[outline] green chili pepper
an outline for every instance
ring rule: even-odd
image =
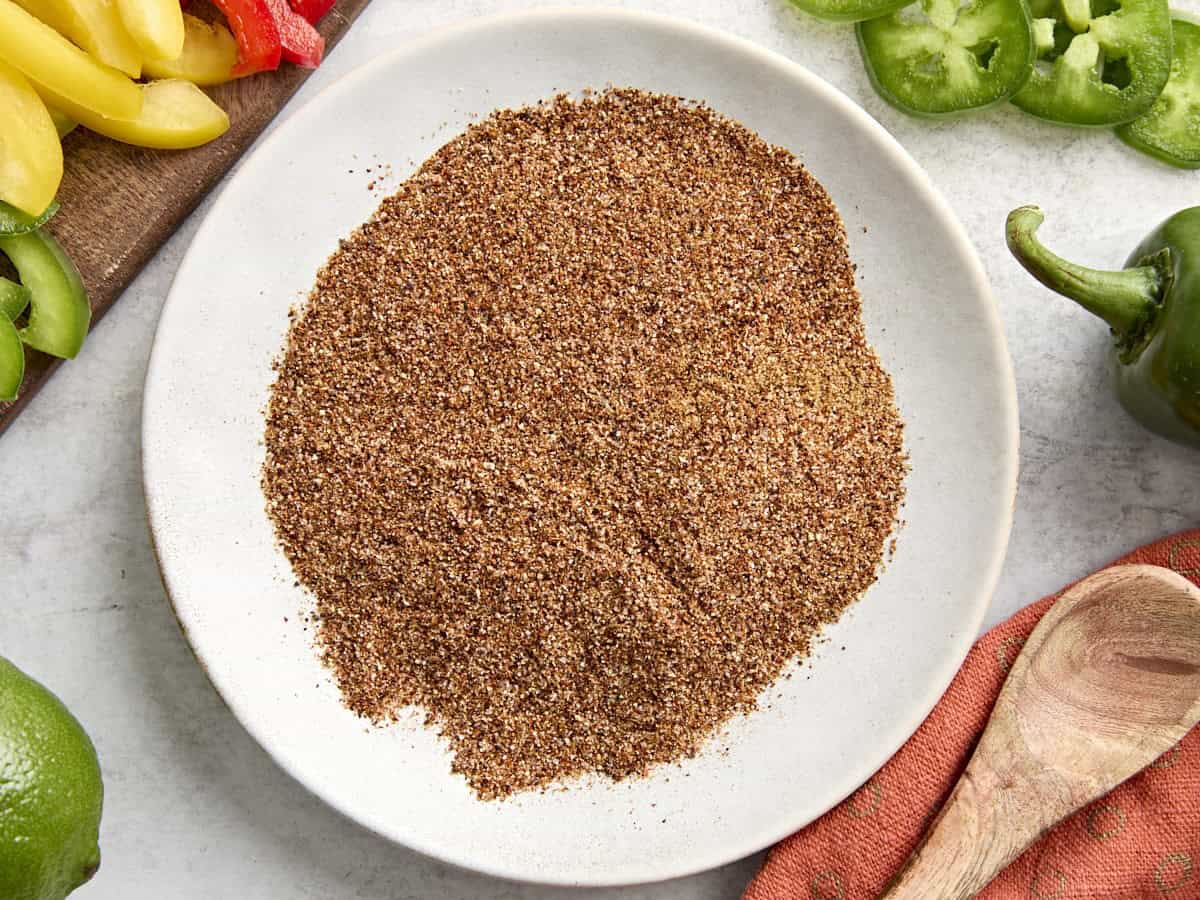
[[[0,277],[0,317],[9,321],[14,321],[25,311],[30,301],[30,293],[27,288],[4,277]]]
[[[914,115],[937,116],[991,105],[1013,96],[1031,75],[1035,54],[1029,10],[1023,0],[971,0],[962,6],[957,0],[921,0],[922,18],[913,8],[858,24],[857,29],[862,55],[874,87],[886,101]]]
[[[8,256],[19,273],[24,285],[0,276],[0,401],[15,400],[24,377],[25,363],[24,344],[61,357],[73,357],[78,352],[90,322],[90,309],[78,271],[52,236],[38,227],[58,210],[54,202],[40,217],[32,217],[0,201],[0,251]],[[13,322],[30,307],[28,325],[19,331]]]
[[[0,235],[23,234],[37,229],[51,218],[58,210],[60,205],[56,202],[52,202],[41,215],[34,217],[0,200]]]
[[[72,358],[77,354],[86,336],[90,319],[90,308],[79,272],[53,237],[44,228],[18,235],[0,235],[0,250],[10,258],[31,296],[28,325],[19,332],[23,341],[35,349],[63,358]]]
[[[1171,70],[1172,45],[1171,22],[1167,0],[1100,0],[1033,0],[1034,33],[1040,59],[1027,83],[1013,98],[1013,104],[1036,116],[1065,124],[1092,126],[1110,126],[1130,121],[1147,112],[1163,89]]]
[[[1170,77],[1162,93],[1147,113],[1135,120],[1118,128],[1116,134],[1130,146],[1170,164],[1182,168],[1200,168],[1200,25],[1176,18],[1172,23],[1174,50]]]
[[[23,379],[25,359],[23,346],[13,322],[25,309],[29,302],[30,292],[22,286],[0,276],[0,401],[14,400]]]
[[[1051,289],[1070,298],[1108,323],[1115,338],[1118,396],[1128,412],[1149,429],[1181,443],[1200,447],[1200,207],[1188,208],[1168,218],[1134,250],[1122,271],[1100,271],[1077,266],[1049,252],[1035,236],[1044,216],[1038,208],[1025,206],[1011,212],[1007,222],[1007,245],[1020,263],[1036,278]]]
[[[800,9],[818,18],[830,21],[845,22],[857,22],[886,15],[908,5],[913,0],[792,0]]]
[[[25,357],[23,346],[16,328],[8,319],[0,317],[0,401],[10,401],[15,399],[24,377]]]

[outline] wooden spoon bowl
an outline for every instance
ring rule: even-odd
[[[1040,621],[1013,665],[983,735],[965,771],[931,829],[882,898],[933,900],[972,897],[1029,845],[1058,822],[1128,779],[1180,741],[1200,719],[1200,589],[1172,570],[1136,564],[1112,568],[1084,580],[1065,593]]]

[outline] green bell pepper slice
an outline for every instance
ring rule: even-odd
[[[1164,90],[1146,114],[1116,129],[1119,138],[1134,148],[1176,167],[1192,169],[1200,167],[1200,25],[1176,18],[1172,23],[1174,46],[1171,73]]]
[[[1035,54],[1030,15],[1024,0],[971,0],[963,6],[956,0],[921,0],[922,18],[915,7],[858,24],[857,29],[860,47],[869,76],[877,92],[892,105],[913,115],[937,116],[986,107],[1006,100],[1021,88],[1032,72]]]
[[[1188,208],[1168,218],[1135,249],[1121,271],[1098,271],[1073,264],[1048,251],[1035,236],[1044,216],[1035,206],[1015,209],[1007,218],[1007,244],[1018,261],[1045,286],[1075,301],[1110,325],[1115,341],[1117,395],[1125,409],[1145,427],[1172,440],[1200,448],[1200,207]]]
[[[54,238],[44,228],[18,235],[0,235],[0,251],[9,257],[31,295],[28,325],[20,331],[21,340],[33,348],[61,358],[73,358],[81,347],[90,323],[90,308],[79,272]]]
[[[25,310],[29,304],[31,295],[28,289],[23,286],[4,277],[0,277],[0,318],[6,319],[11,322],[16,320]]]
[[[913,0],[791,0],[795,5],[805,12],[823,20],[839,22],[857,22],[887,15],[909,5]]]
[[[1111,126],[1134,120],[1149,110],[1165,86],[1171,71],[1172,49],[1171,20],[1167,0],[1123,0],[1118,7],[1112,0],[1034,0],[1032,8],[1039,61],[1026,85],[1011,100],[1023,110],[1041,118],[1065,124],[1088,126]]]
[[[0,200],[0,235],[10,235],[23,234],[37,229],[47,222],[59,209],[59,204],[53,200],[46,209],[38,216],[32,216]]]
[[[19,334],[13,322],[27,307],[30,297],[28,289],[6,278],[0,277],[0,402],[14,400],[24,377],[25,355]]]
[[[25,359],[25,352],[17,329],[9,319],[0,315],[0,402],[15,400],[24,377]]]

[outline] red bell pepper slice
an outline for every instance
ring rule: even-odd
[[[287,0],[266,0],[277,26],[282,45],[282,55],[285,60],[304,67],[313,68],[318,66],[323,56],[324,46],[324,39],[316,30],[311,23],[293,10],[288,4]]]
[[[321,20],[335,4],[336,0],[289,0],[291,8],[309,22],[315,24]]]
[[[238,61],[233,70],[235,75],[241,76],[278,68],[282,54],[282,44],[280,30],[267,0],[213,0],[216,6],[226,18],[238,44]]]

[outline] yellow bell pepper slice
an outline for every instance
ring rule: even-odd
[[[59,0],[73,17],[74,25],[66,34],[98,60],[134,78],[140,77],[142,70],[142,54],[137,44],[127,30],[118,11],[116,0]]]
[[[48,111],[30,83],[17,69],[0,61],[0,199],[32,216],[39,216],[54,199],[63,175],[63,159],[60,141]]]
[[[57,108],[91,130],[124,143],[156,149],[183,149],[202,145],[223,134],[229,127],[228,115],[192,82],[170,79],[139,85],[143,95],[141,114],[134,120],[107,119],[65,98],[43,90],[41,95],[48,105]]]
[[[147,59],[176,59],[184,49],[185,30],[180,3],[176,0],[117,0],[117,6],[126,28]]]
[[[146,60],[144,70],[148,76],[156,78],[179,78],[201,85],[217,85],[234,79],[233,68],[238,58],[237,42],[228,28],[219,23],[209,23],[187,13],[184,13],[185,37],[182,53],[174,60]]]
[[[50,107],[46,107],[49,113],[54,125],[60,140],[76,128],[78,123],[60,110]]]
[[[67,13],[60,0],[15,0],[19,5],[32,15],[64,35],[68,34],[69,26]]]
[[[101,62],[119,70],[133,78],[141,77],[142,53],[125,28],[117,9],[115,0],[15,0],[21,7],[68,38]]]
[[[124,74],[95,60],[56,31],[27,12],[11,0],[0,0],[0,58],[22,72],[30,81],[102,116],[121,119],[135,119],[141,111],[142,94],[135,84]]]

